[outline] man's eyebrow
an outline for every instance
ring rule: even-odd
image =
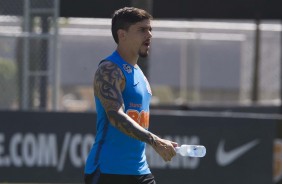
[[[139,29],[147,29],[152,30],[152,27],[150,26],[140,26]]]

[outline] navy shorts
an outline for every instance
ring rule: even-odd
[[[124,184],[156,184],[154,177],[152,174],[140,175],[127,175],[109,174],[103,174],[98,170],[91,174],[85,174],[84,177],[85,184],[115,184],[119,183]]]

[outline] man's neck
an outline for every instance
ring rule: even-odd
[[[123,59],[123,60],[127,62],[133,66],[136,66],[137,64],[137,63],[139,56],[137,55],[132,54],[126,50],[120,47],[117,47],[117,51],[119,54]]]

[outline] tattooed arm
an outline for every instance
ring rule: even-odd
[[[95,75],[94,84],[94,91],[95,95],[99,98],[103,106],[112,125],[116,127],[124,133],[132,137],[149,144],[154,144],[154,136],[142,127],[126,114],[124,112],[124,104],[122,96],[122,92],[125,86],[125,80],[124,76],[122,72],[117,65],[111,62],[105,62],[100,65]]]
[[[124,104],[122,96],[122,92],[125,86],[125,78],[122,72],[119,67],[115,64],[108,61],[104,61],[99,67],[95,75],[94,82],[94,93],[100,100],[103,106],[112,125],[127,135],[141,141],[145,142],[149,144],[162,156],[165,161],[169,161],[175,154],[174,147],[178,144],[173,142],[166,140],[160,138],[142,127],[125,113],[124,112]]]

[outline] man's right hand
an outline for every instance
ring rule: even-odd
[[[179,145],[175,142],[173,142],[168,140],[162,139],[156,136],[155,137],[155,144],[153,145],[152,146],[158,154],[162,157],[164,161],[171,161],[172,157],[174,157],[176,155],[175,148]]]

